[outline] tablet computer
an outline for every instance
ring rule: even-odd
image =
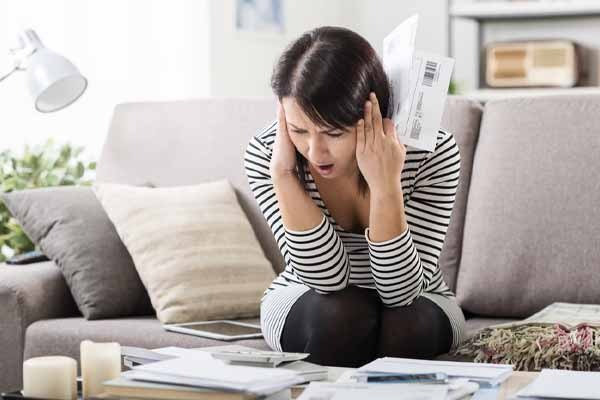
[[[260,326],[252,324],[229,320],[217,320],[213,321],[205,321],[176,324],[168,324],[162,325],[166,330],[176,332],[198,336],[220,340],[228,341],[244,339],[259,338],[263,337]]]

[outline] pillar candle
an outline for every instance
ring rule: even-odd
[[[77,363],[75,359],[62,356],[48,356],[28,359],[23,364],[23,395],[26,397],[36,397],[48,399],[52,399],[73,400],[77,398]]]
[[[114,379],[119,377],[121,372],[121,351],[119,343],[96,343],[89,340],[85,340],[80,343],[82,387],[83,399],[93,396],[98,395],[104,392],[103,382],[109,380]]]

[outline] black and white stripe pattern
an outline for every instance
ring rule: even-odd
[[[368,227],[363,234],[344,231],[336,222],[323,203],[309,170],[305,169],[307,185],[306,190],[325,216],[318,225],[306,231],[292,231],[283,226],[269,171],[270,158],[277,129],[277,119],[250,140],[246,150],[244,163],[250,187],[271,229],[286,263],[285,270],[277,276],[262,297],[261,322],[267,341],[272,348],[280,350],[279,339],[287,313],[293,304],[290,293],[295,293],[298,297],[309,288],[324,294],[343,289],[350,284],[377,290],[383,303],[390,307],[410,305],[414,299],[425,293],[436,294],[453,299],[454,295],[445,283],[438,265],[438,260],[449,223],[459,179],[460,163],[459,151],[452,134],[444,131],[438,131],[436,148],[432,153],[408,147],[401,179],[408,229],[396,237],[383,242],[371,242]],[[270,296],[279,290],[283,296],[280,303]],[[285,296],[280,288],[301,285],[298,289],[288,288]],[[455,332],[462,331],[457,327],[452,327]]]

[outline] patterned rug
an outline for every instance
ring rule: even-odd
[[[559,323],[551,324],[531,324],[508,327],[491,327],[480,330],[475,336],[463,343],[452,354],[456,356],[467,356],[476,362],[513,364],[516,371],[538,371],[544,368],[563,369],[583,371],[600,371],[600,328],[585,323],[581,323],[571,328]]]

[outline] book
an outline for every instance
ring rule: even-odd
[[[229,392],[186,386],[137,381],[127,378],[129,370],[122,373],[120,377],[103,383],[105,392],[108,396],[115,397],[125,397],[149,399],[182,400],[252,400],[262,398],[269,400],[285,399],[289,398],[289,388],[265,397],[261,397],[241,392]]]

